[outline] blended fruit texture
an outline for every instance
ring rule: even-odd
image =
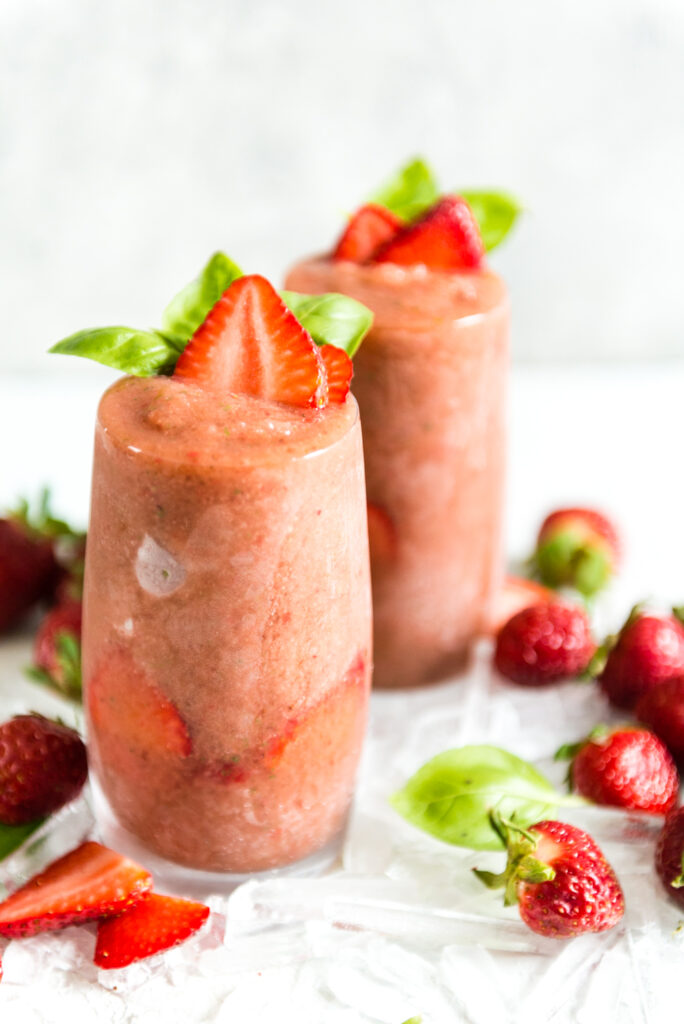
[[[355,399],[320,410],[297,408],[241,395],[218,395],[171,378],[125,378],[105,392],[98,413],[84,600],[84,671],[91,766],[119,821],[158,855],[196,869],[242,873],[283,866],[316,852],[341,834],[348,813],[365,726],[371,663],[371,617],[361,433]]]
[[[365,456],[374,614],[374,684],[380,687],[413,686],[443,678],[463,665],[475,636],[482,630],[502,574],[501,538],[505,449],[505,404],[508,362],[509,304],[503,281],[488,269],[459,273],[433,272],[422,266],[366,265],[317,257],[294,266],[287,278],[287,288],[307,293],[339,291],[363,302],[374,312],[374,325],[355,358],[352,388],[360,407]]]

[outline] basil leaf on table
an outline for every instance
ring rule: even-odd
[[[175,337],[185,344],[204,320],[211,309],[233,281],[244,275],[241,269],[225,254],[219,251],[213,254],[199,275],[179,292],[167,306],[162,315],[162,327],[165,335]]]
[[[183,347],[176,339],[154,330],[147,331],[134,328],[118,326],[82,330],[58,342],[49,349],[50,353],[74,355],[88,358],[126,373],[138,376],[152,376],[171,372]]]
[[[359,302],[344,295],[336,293],[329,293],[318,295],[307,295],[289,291],[282,291],[281,297],[300,323],[312,336],[317,345],[331,344],[342,349],[351,357],[355,354],[362,340],[372,325],[373,315],[369,309]]]
[[[440,190],[432,170],[423,158],[415,158],[403,167],[383,186],[372,195],[369,201],[377,203],[385,207],[402,219],[409,221],[420,215],[437,201],[440,195]]]
[[[490,251],[501,243],[510,231],[522,210],[521,206],[513,197],[506,193],[494,191],[462,190],[458,192],[469,204],[478,223],[486,252]]]
[[[2,860],[15,850],[33,833],[40,827],[44,819],[39,820],[22,825],[13,826],[0,824],[0,860]]]
[[[425,764],[390,800],[395,809],[410,823],[437,838],[453,845],[479,850],[499,850],[504,848],[503,842],[491,823],[490,812],[495,807],[504,818],[513,818],[518,825],[526,827],[548,817],[563,800],[550,782],[531,765],[503,749],[486,745],[471,745],[443,752]]]

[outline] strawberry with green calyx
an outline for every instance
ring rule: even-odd
[[[85,746],[79,735],[74,730],[36,714],[16,716],[0,726],[0,823],[13,826],[25,825],[52,813],[76,797],[80,792],[86,780],[88,770]]]
[[[556,588],[566,586],[572,587],[587,597],[592,597],[607,584],[618,568],[620,557],[620,542],[616,528],[604,514],[593,509],[581,508],[564,508],[556,511],[547,516],[540,529],[532,561],[541,581],[548,586]]]
[[[596,650],[589,620],[584,610],[577,605],[557,600],[525,608],[505,623],[497,635],[494,656],[494,663],[499,673],[507,679],[520,685],[533,686],[545,685],[578,676],[585,672]]]
[[[656,871],[668,894],[675,903],[684,909],[684,807],[680,807],[671,811],[667,817],[657,843],[655,858]]]
[[[677,610],[671,615],[647,613],[642,604],[636,604],[617,636],[609,636],[593,657],[588,669],[588,674],[597,677],[602,690],[614,706],[631,710],[645,694],[665,681],[684,674],[684,626]]]
[[[0,522],[0,633],[17,624],[40,600],[49,600],[63,572],[64,564],[58,557],[61,545],[79,536],[63,521],[55,518],[51,513],[49,491],[44,488],[34,508],[25,499]]]
[[[555,755],[556,760],[571,759],[568,777],[571,787],[584,797],[598,804],[657,814],[666,814],[678,800],[679,780],[675,764],[664,744],[651,731],[629,726],[610,729],[599,725],[584,740],[561,747]]]
[[[144,868],[114,851],[90,840],[55,861],[0,903],[0,935],[12,938],[27,936],[60,929],[86,921],[118,914],[139,901],[152,888],[152,877]]]
[[[583,830],[558,821],[541,821],[525,829],[493,810],[491,816],[492,826],[500,836],[508,855],[506,869],[500,874],[475,869],[475,874],[489,888],[503,888],[505,905],[518,904],[521,919],[534,931],[549,938],[568,938],[587,932],[602,932],[615,926],[624,914],[624,898],[617,877],[593,839]]]
[[[351,373],[350,360],[372,324],[372,315],[366,307],[349,297],[335,293],[313,296],[284,291],[280,296],[258,274],[245,277],[238,266],[220,251],[212,256],[197,279],[185,287],[171,302],[163,314],[161,330],[145,330],[123,327],[99,328],[81,331],[55,344],[50,352],[87,357],[133,376],[174,375],[196,380],[203,387],[245,389],[245,393],[293,404],[317,407],[345,400]],[[341,350],[341,354],[321,353],[328,345]]]
[[[150,893],[119,915],[101,921],[98,928],[94,961],[97,966],[104,969],[121,968],[167,950],[185,941],[200,929],[209,916],[210,911],[207,906],[185,899]]]
[[[80,701],[82,692],[81,651],[82,606],[80,601],[66,601],[48,612],[41,623],[35,638],[33,653],[34,663],[26,670],[29,677],[36,681],[46,685],[72,700]]]
[[[684,768],[684,674],[663,681],[647,690],[639,699],[635,708],[635,714],[639,721],[653,731],[665,745],[680,768]]]

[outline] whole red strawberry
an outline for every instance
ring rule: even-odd
[[[655,859],[656,871],[670,897],[680,906],[684,908],[684,806],[671,811],[667,817],[657,843]]]
[[[525,830],[492,814],[492,820],[508,851],[508,864],[501,875],[483,871],[475,871],[479,878],[490,888],[505,888],[505,904],[510,905],[517,902],[522,920],[536,933],[553,938],[567,938],[587,932],[600,932],[614,927],[624,914],[624,898],[615,873],[592,838],[583,830],[558,821],[542,821]]]
[[[79,700],[81,696],[81,654],[80,649],[82,614],[82,606],[80,601],[68,601],[59,605],[46,614],[41,623],[34,642],[34,666],[28,673],[33,677],[75,700]]]
[[[621,807],[657,814],[666,814],[677,801],[679,779],[675,764],[663,743],[651,731],[630,727],[609,730],[600,728],[591,733],[586,740],[558,751],[557,757],[571,756],[570,779],[572,786],[578,793],[597,804]]]
[[[539,575],[545,584],[552,587],[571,586],[587,596],[592,596],[606,584],[617,568],[620,557],[620,542],[616,528],[604,514],[594,509],[580,508],[565,508],[556,511],[547,516],[540,528],[534,558]]]
[[[506,678],[522,685],[539,686],[580,675],[586,668],[596,649],[586,613],[579,606],[557,602],[538,604],[524,609],[512,617],[501,629],[497,637],[494,660],[497,669]]]
[[[31,533],[17,518],[0,519],[0,633],[5,631],[19,622],[37,602],[48,595],[56,580],[58,572],[51,540]]]
[[[661,682],[646,691],[637,702],[635,712],[639,721],[650,728],[662,741],[680,767],[684,765],[684,675]]]
[[[20,825],[48,815],[76,797],[84,785],[87,775],[87,763],[85,746],[76,732],[62,725],[35,714],[18,716],[0,725],[0,824]]]
[[[627,709],[634,708],[638,700],[648,691],[668,679],[684,674],[684,626],[675,615],[646,614],[637,605],[632,612],[615,640],[611,638],[606,645],[608,652],[599,681],[604,692],[614,706]]]

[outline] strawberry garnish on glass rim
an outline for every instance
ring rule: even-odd
[[[479,227],[467,201],[460,196],[447,195],[440,199],[422,215],[402,228],[372,255],[371,263],[390,263],[405,266],[422,264],[433,270],[444,271],[477,270],[484,266],[485,252]]]
[[[389,209],[376,203],[367,203],[358,209],[351,217],[332,254],[332,260],[345,260],[357,263],[362,263],[371,258],[378,248],[396,235],[403,225],[403,221]]]
[[[173,376],[215,390],[243,394],[297,406],[321,408],[330,402],[344,402],[351,377],[351,360],[340,348],[323,358],[319,348],[267,280],[259,275],[246,275],[235,280],[223,294],[191,338],[176,364]],[[327,368],[330,364],[333,389],[329,390]]]

